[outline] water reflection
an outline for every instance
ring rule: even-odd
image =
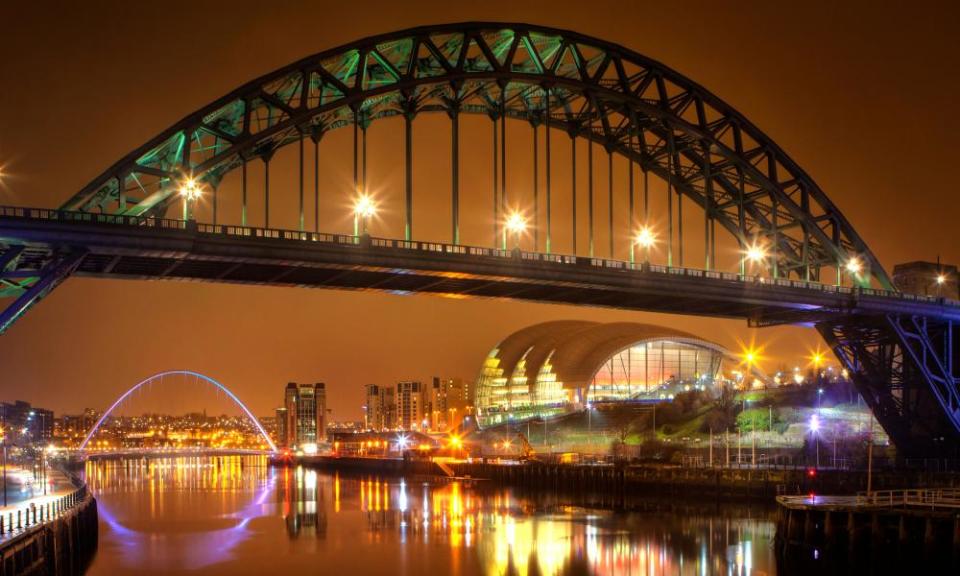
[[[284,519],[288,535],[294,540],[302,535],[311,535],[317,537],[322,537],[326,534],[327,518],[325,494],[327,487],[323,484],[318,484],[316,470],[295,469],[285,468],[280,471],[281,478],[280,489],[277,495],[282,515]]]
[[[344,475],[300,469],[270,469],[261,458],[219,458],[113,461],[88,465],[87,474],[99,500],[103,524],[101,547],[90,574],[193,571],[204,574],[258,573],[303,570],[321,564],[331,570],[360,574],[442,573],[459,575],[660,574],[775,574],[773,547],[774,525],[768,511],[758,512],[744,507],[686,506],[640,499],[630,504],[630,511],[604,511],[576,505],[567,498],[555,495],[527,494],[482,484]]]

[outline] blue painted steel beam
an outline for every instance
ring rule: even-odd
[[[0,313],[0,334],[5,333],[14,322],[23,315],[34,305],[47,295],[72,273],[81,262],[86,252],[84,248],[66,256],[56,264],[52,264],[42,271],[39,279],[13,302]]]

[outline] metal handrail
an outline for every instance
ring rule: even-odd
[[[18,508],[15,513],[11,510],[5,514],[0,514],[0,538],[16,535],[54,520],[64,515],[80,504],[86,501],[89,492],[86,484],[77,481],[76,477],[70,477],[75,485],[75,489],[68,493],[55,499],[49,500],[38,506],[34,503]]]
[[[866,287],[854,287],[785,278],[769,278],[704,269],[633,263],[620,260],[563,255],[439,243],[400,240],[368,237],[371,245],[380,248],[392,248],[440,253],[513,259],[518,253],[521,260],[548,262],[562,264],[580,264],[584,262],[598,268],[635,271],[739,282],[747,284],[763,284],[831,293],[852,294],[940,304],[945,306],[960,307],[960,301],[942,297],[909,294],[897,291]],[[0,206],[0,217],[7,217],[68,222],[140,227],[187,231],[192,228],[201,233],[238,237],[249,237],[343,245],[361,245],[360,236],[244,226],[196,223],[192,221],[140,216],[70,211],[42,208]]]
[[[960,509],[960,489],[944,488],[934,488],[932,489],[905,489],[873,491],[869,493],[863,492],[851,496],[793,495],[785,495],[777,496],[777,502],[785,506],[822,507],[833,507],[837,506],[853,508],[894,508],[921,507],[935,509]]]

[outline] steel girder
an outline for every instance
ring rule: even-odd
[[[4,333],[14,322],[34,305],[45,297],[74,271],[81,262],[87,251],[83,249],[64,251],[49,250],[44,247],[37,252],[35,267],[31,268],[29,263],[21,262],[26,267],[12,271],[4,271],[5,265],[0,266],[0,283],[6,283],[7,289],[0,293],[3,296],[13,296],[14,300],[0,311],[0,334]],[[24,257],[27,246],[12,245],[0,252],[0,264],[5,260],[13,261]]]
[[[849,315],[845,319],[818,323],[816,327],[846,367],[862,396],[899,449],[908,454],[955,453],[960,435],[960,347],[956,323],[911,315],[888,314],[880,316]]]
[[[320,138],[324,131],[390,116],[433,112],[486,114],[495,119],[504,114],[565,130],[573,137],[590,138],[610,151],[627,156],[691,199],[744,245],[760,240],[775,248],[774,272],[779,276],[818,280],[822,268],[835,269],[852,256],[863,259],[870,273],[859,280],[866,285],[871,273],[882,288],[893,289],[889,277],[847,220],[809,176],[781,148],[733,108],[691,80],[661,64],[621,46],[572,32],[524,24],[464,23],[417,28],[369,38],[311,56],[254,80],[194,113],[117,162],[67,202],[63,209],[162,216],[174,199],[179,180],[189,175],[215,188],[226,173],[252,158],[268,158],[277,149],[306,137]]]

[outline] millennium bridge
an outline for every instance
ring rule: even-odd
[[[424,27],[376,36],[313,55],[254,80],[193,113],[117,162],[58,207],[0,207],[0,296],[9,298],[0,315],[1,333],[70,276],[207,281],[512,299],[742,319],[755,326],[791,324],[815,327],[842,362],[885,430],[905,454],[945,453],[960,441],[960,302],[901,293],[862,238],[810,176],[748,119],[696,82],[628,48],[572,32],[525,24],[463,23]],[[415,228],[414,151],[416,118],[433,113],[449,120],[449,157],[428,157],[431,165],[445,164],[447,205]],[[375,121],[401,129],[402,188],[375,194],[368,183],[368,129]],[[344,127],[352,147],[352,182],[331,189],[320,181],[331,169],[320,160],[325,136]],[[379,237],[371,232],[383,196],[397,196],[403,237]],[[353,204],[353,230],[321,230],[321,214],[343,212],[344,197]],[[520,155],[531,154],[530,186],[508,188],[510,167]],[[292,166],[294,185],[271,190],[271,165]],[[480,199],[475,178],[461,178],[461,171],[480,162],[491,178]],[[461,153],[461,148],[489,138],[489,157]],[[439,224],[450,233],[443,239],[419,231]],[[278,224],[277,214],[296,214],[292,223]],[[484,234],[468,230],[478,220],[484,222]],[[449,211],[449,223],[435,220]],[[477,214],[478,201],[490,212]]]

